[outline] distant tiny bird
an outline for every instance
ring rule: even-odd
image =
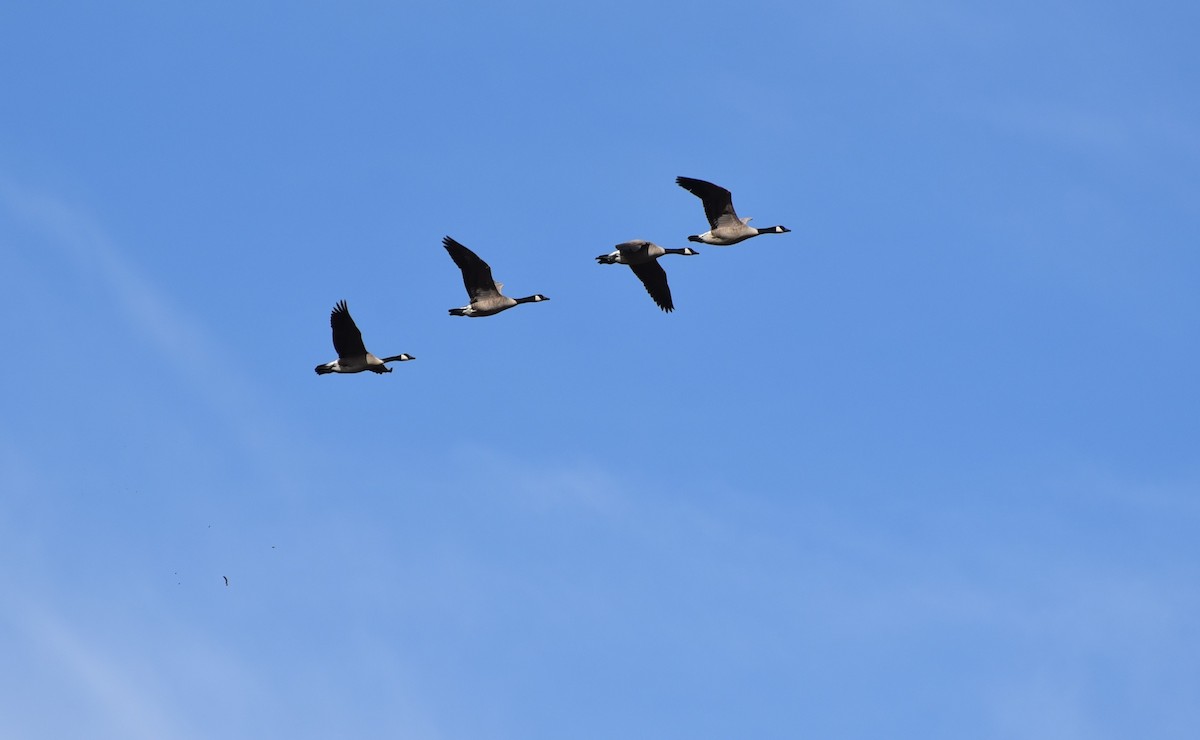
[[[791,230],[779,225],[763,228],[748,227],[751,218],[739,218],[734,210],[731,193],[724,188],[706,181],[681,176],[676,178],[676,184],[701,198],[707,219],[710,224],[710,231],[688,237],[689,241],[721,246],[728,246],[761,234],[784,233]]]
[[[229,580],[227,576],[223,576],[224,582],[226,587],[230,586],[229,585]]]
[[[658,262],[658,258],[667,254],[694,255],[699,253],[689,247],[681,248],[664,248],[646,240],[634,240],[617,245],[614,252],[596,257],[598,264],[624,264],[629,266],[636,276],[640,279],[649,295],[664,312],[672,312],[674,308],[666,273]]]
[[[368,370],[379,374],[393,372],[385,363],[395,361],[408,361],[416,358],[406,353],[381,359],[368,352],[363,342],[361,333],[350,314],[346,301],[341,300],[332,311],[330,318],[333,344],[338,356],[338,360],[316,366],[315,370],[318,375],[332,373],[356,373]]]
[[[443,240],[443,245],[461,271],[465,288],[470,299],[470,304],[460,308],[448,309],[451,316],[482,317],[496,314],[522,303],[539,302],[549,300],[546,296],[539,294],[516,299],[502,295],[503,284],[494,281],[490,266],[473,252],[447,235]]]

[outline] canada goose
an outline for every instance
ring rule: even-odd
[[[630,266],[656,304],[665,312],[671,312],[674,308],[666,273],[658,261],[658,257],[668,254],[695,255],[699,253],[689,247],[681,248],[664,248],[646,240],[633,240],[617,245],[614,252],[596,257],[597,262],[601,264],[624,264]]]
[[[712,229],[704,234],[688,236],[688,240],[718,246],[729,246],[760,234],[785,233],[791,230],[779,225],[763,228],[758,228],[747,226],[751,218],[739,218],[734,209],[730,191],[707,181],[680,176],[676,178],[676,183],[702,200],[706,216]]]
[[[332,310],[330,320],[334,348],[338,354],[338,359],[315,368],[316,374],[341,373],[356,373],[368,370],[377,373],[389,373],[393,370],[386,366],[386,362],[414,360],[414,356],[402,354],[381,359],[366,351],[361,334],[349,312],[346,302],[342,300]]]
[[[470,299],[470,304],[461,308],[448,309],[451,316],[481,317],[496,314],[519,304],[549,300],[546,296],[540,294],[514,299],[502,295],[503,284],[493,280],[491,267],[473,252],[447,235],[443,240],[443,245],[462,272],[464,285]]]

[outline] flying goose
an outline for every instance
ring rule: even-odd
[[[617,245],[614,252],[596,257],[598,264],[624,264],[630,266],[656,304],[665,312],[672,312],[674,308],[666,273],[658,262],[658,258],[666,254],[695,255],[699,253],[689,247],[681,248],[664,248],[646,240],[634,240]]]
[[[729,246],[760,234],[785,233],[791,230],[779,225],[763,228],[747,226],[751,218],[739,218],[734,209],[730,191],[707,181],[681,176],[676,178],[676,183],[702,200],[706,216],[712,229],[704,234],[688,236],[688,240],[718,246]]]
[[[470,299],[469,305],[459,308],[448,309],[451,316],[482,317],[496,314],[519,304],[549,300],[546,296],[539,294],[516,299],[502,295],[503,284],[493,280],[490,266],[469,249],[448,236],[443,239],[443,245],[462,272],[464,285]]]
[[[333,344],[339,359],[314,368],[317,374],[340,373],[356,373],[368,370],[377,373],[389,373],[393,370],[386,366],[386,362],[414,360],[414,356],[402,354],[381,359],[366,351],[361,334],[349,312],[346,301],[342,300],[333,309],[330,316]]]

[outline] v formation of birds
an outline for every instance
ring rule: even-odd
[[[462,273],[463,282],[470,301],[466,306],[449,309],[449,315],[472,318],[491,316],[523,303],[534,303],[550,300],[541,293],[515,299],[502,294],[503,284],[494,280],[490,265],[471,250],[447,235],[443,240],[443,246]],[[688,236],[688,241],[717,246],[729,246],[759,235],[785,233],[791,230],[779,225],[762,228],[749,227],[750,218],[739,218],[734,210],[731,192],[708,181],[678,176],[675,183],[701,199],[710,230],[701,234]],[[406,353],[380,358],[367,351],[361,333],[349,312],[346,301],[342,300],[332,310],[330,320],[336,359],[315,367],[316,374],[373,372],[379,374],[393,372],[387,363],[414,360],[413,356]],[[664,248],[650,241],[632,240],[615,246],[615,251],[594,258],[600,264],[624,264],[631,268],[657,306],[665,312],[672,312],[674,308],[666,273],[658,261],[663,255],[674,254],[691,256],[699,253],[691,248]]]

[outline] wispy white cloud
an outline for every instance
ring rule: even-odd
[[[15,661],[9,663],[8,670],[23,670],[30,678],[54,686],[53,701],[59,705],[72,707],[69,716],[54,717],[54,725],[64,720],[79,737],[116,737],[151,740],[166,738],[184,739],[196,736],[179,721],[160,693],[161,684],[151,675],[139,675],[129,664],[86,638],[55,614],[26,605],[14,614],[11,600],[9,629],[14,629],[24,644],[23,649],[36,656],[35,667]],[[50,737],[45,732],[47,706],[9,707],[7,723],[14,737]]]
[[[315,651],[298,644],[282,661],[272,660],[274,648],[260,651],[250,645],[258,639],[233,622],[223,622],[228,629],[213,630],[213,614],[202,620],[149,601],[135,606],[95,602],[76,594],[56,594],[18,586],[14,595],[8,582],[0,602],[0,648],[6,656],[6,675],[0,687],[0,730],[1,736],[28,739],[71,737],[136,739],[283,736],[297,738],[392,736],[431,740],[442,735],[423,704],[419,683],[392,642],[372,638],[339,641],[350,667],[332,671],[328,665],[309,664],[303,656]]]
[[[1091,149],[1108,150],[1117,150],[1126,146],[1132,136],[1130,123],[1107,114],[1087,111],[1054,103],[1037,106],[1027,103],[1008,101],[1002,106],[995,106],[988,111],[989,118],[1003,127],[1017,133]]]
[[[184,374],[197,365],[207,366],[207,345],[198,326],[171,306],[158,290],[124,256],[97,224],[81,210],[51,196],[20,187],[8,179],[0,178],[0,202],[11,212],[41,232],[50,244],[61,249],[82,273],[96,279],[107,288],[128,319]]]
[[[1041,663],[1017,680],[1002,681],[990,689],[985,705],[990,725],[994,728],[993,736],[1015,738],[1057,740],[1090,740],[1108,736],[1094,720],[1081,676],[1070,668]]]
[[[159,356],[215,410],[229,432],[268,479],[278,484],[278,490],[286,490],[294,480],[297,459],[281,456],[284,446],[276,442],[288,434],[287,427],[262,405],[263,393],[227,359],[231,353],[198,321],[177,306],[119,247],[86,210],[40,191],[28,188],[0,174],[0,205],[43,237],[46,243],[60,250],[80,274],[101,285],[130,326],[152,346]]]
[[[493,448],[471,444],[458,454],[464,469],[468,469],[482,490],[487,490],[495,484],[494,489],[515,497],[517,503],[537,509],[572,509],[605,516],[615,516],[625,510],[627,503],[623,492],[630,487],[603,468],[584,461],[547,465],[503,453]]]
[[[1101,503],[1152,516],[1164,516],[1173,521],[1192,520],[1200,524],[1200,469],[1178,476],[1137,480],[1097,466],[1069,471],[1051,483],[1056,490],[1060,490],[1077,499]]]
[[[962,101],[964,115],[986,123],[1001,132],[1040,141],[1095,156],[1099,155],[1131,163],[1140,161],[1156,152],[1169,152],[1173,156],[1193,160],[1200,159],[1200,147],[1198,133],[1182,119],[1167,111],[1138,108],[1094,107],[1054,100],[1004,98],[968,99]]]

